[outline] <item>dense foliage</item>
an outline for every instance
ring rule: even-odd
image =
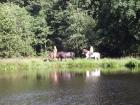
[[[31,45],[33,41],[33,33],[31,31],[31,26],[30,22],[32,21],[32,17],[29,15],[25,9],[26,8],[21,8],[18,6],[11,3],[12,4],[7,3],[9,4],[1,4],[0,7],[0,52],[0,56],[4,57],[21,56],[25,56],[32,55],[33,51]]]
[[[134,53],[140,53],[140,0],[1,0],[0,9],[0,57],[26,56],[30,56],[35,54],[38,55],[43,54],[47,51],[52,49],[55,44],[57,46],[58,50],[73,51],[77,54],[80,55],[83,48],[89,48],[90,44],[94,47],[94,51],[98,51],[102,54],[106,54],[110,56],[125,56]]]

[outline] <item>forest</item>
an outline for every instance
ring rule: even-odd
[[[21,56],[25,57],[30,56],[39,56],[47,54],[47,51],[52,51],[54,45],[58,47],[58,51],[74,51],[76,54],[76,56],[81,56],[81,52],[84,47],[88,49],[91,44],[96,52],[97,51],[106,56],[113,57],[128,56],[134,53],[140,53],[140,0],[0,0],[0,57],[4,58],[15,57],[21,57]]]

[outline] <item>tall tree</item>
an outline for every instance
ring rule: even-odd
[[[25,9],[11,3],[7,3],[5,4],[0,4],[0,52],[1,50],[0,55],[1,57],[22,56],[20,55],[24,56],[31,55],[33,52],[32,45],[31,47],[33,35],[30,29],[31,29],[31,27],[30,22],[32,21],[32,17],[30,17]]]

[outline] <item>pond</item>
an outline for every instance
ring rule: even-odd
[[[32,71],[28,71],[20,72],[22,71],[1,72],[0,75],[0,105],[140,105],[140,74],[135,74],[124,72],[126,73],[113,73],[105,74],[101,72],[99,71],[101,70],[92,70],[94,71],[79,72],[57,71],[43,72],[35,71],[37,72]]]

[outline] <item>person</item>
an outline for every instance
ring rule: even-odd
[[[90,57],[93,53],[93,46],[90,46],[89,55]]]
[[[53,58],[56,58],[57,56],[57,49],[55,45],[53,51],[54,55]]]
[[[90,51],[89,49],[90,53],[93,53],[93,46],[90,46]]]

